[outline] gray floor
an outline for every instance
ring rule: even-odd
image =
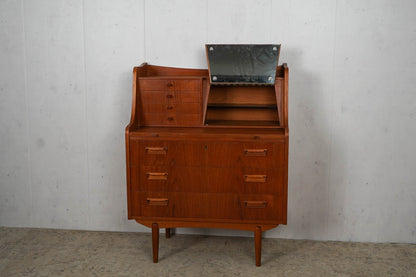
[[[151,258],[151,234],[135,233],[94,232],[39,229],[11,228],[0,228],[0,276],[416,276],[416,244],[383,244],[336,242],[321,242],[301,240],[263,239],[262,266],[256,268],[254,260],[254,238],[218,237],[175,235],[168,239],[161,233],[159,263],[153,264]]]

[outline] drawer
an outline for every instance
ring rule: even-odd
[[[137,140],[130,140],[130,165],[154,165],[152,166],[160,165],[170,165],[173,161],[173,156],[171,152],[170,145],[168,141],[159,141]]]
[[[207,166],[225,166],[229,167],[236,166],[240,166],[262,168],[267,168],[284,167],[284,143],[245,143],[223,142],[211,142],[207,144]]]
[[[197,91],[201,90],[201,80],[197,79],[199,80],[174,80],[174,89],[177,91]]]
[[[168,113],[143,113],[142,116],[142,124],[145,125],[166,126],[173,126],[178,125],[178,121],[176,113],[172,112]]]
[[[254,194],[271,194],[282,195],[283,191],[284,176],[284,172],[283,168],[240,168],[230,167],[226,168],[212,167],[206,167],[206,177],[207,183],[206,188],[206,192],[219,193],[231,193]]]
[[[149,91],[160,90],[165,90],[166,86],[166,84],[165,80],[150,80],[140,79],[139,77],[139,85],[140,91],[145,91],[145,90]]]
[[[145,105],[143,105],[141,109],[143,113],[174,113],[195,114],[200,114],[201,112],[201,104],[199,103],[177,103],[171,102],[173,103],[149,103]]]
[[[137,209],[134,211],[138,216],[149,217],[173,217],[177,218],[226,219],[241,219],[240,199],[238,195],[224,194],[181,193],[156,193],[136,192],[134,201],[138,202],[133,206]]]
[[[200,90],[201,88],[201,80],[182,80],[174,79],[156,80],[144,79],[140,78],[139,81],[139,87],[141,91],[167,90],[185,91]]]
[[[283,198],[270,195],[258,195],[254,196],[250,195],[197,193],[176,193],[154,192],[135,192],[133,200],[133,216],[150,217],[196,218],[203,219],[225,219],[259,221],[257,220],[280,221],[283,219]]]
[[[279,221],[283,219],[283,196],[268,195],[240,195],[240,203],[242,211],[242,218],[246,220],[279,220]]]
[[[174,91],[170,92],[171,91],[164,91],[156,90],[154,91],[142,91],[139,96],[142,104],[141,108],[143,109],[145,105],[147,105],[151,103],[166,104],[176,103],[176,94]]]
[[[185,127],[194,126],[198,126],[202,125],[202,119],[200,114],[186,114],[176,113],[174,111],[166,113],[142,113],[142,124],[147,126],[151,125],[152,126],[181,126]]]
[[[137,191],[141,191],[168,192],[168,187],[169,179],[171,178],[170,174],[169,167],[165,166],[139,166],[135,168],[133,173],[133,170],[131,175],[138,174],[138,185],[135,187]]]

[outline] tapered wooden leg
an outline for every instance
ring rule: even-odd
[[[171,229],[170,228],[166,228],[166,233],[165,231],[166,237],[166,238],[170,238],[171,236]]]
[[[159,227],[157,223],[153,223],[152,226],[152,240],[153,258],[153,262],[156,263],[158,262],[158,258],[159,240]]]
[[[261,227],[257,226],[255,230],[255,252],[256,266],[260,266],[261,264],[261,248],[262,232]]]

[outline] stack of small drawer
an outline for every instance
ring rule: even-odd
[[[202,96],[201,92],[202,88],[202,82],[200,78],[191,79],[175,78],[159,78],[155,79],[151,77],[140,78],[139,87],[140,91],[139,96],[140,96],[139,109],[141,112],[141,125],[146,126],[183,126],[181,127],[197,126],[201,124]]]

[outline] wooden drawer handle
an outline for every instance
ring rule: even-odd
[[[266,182],[267,179],[267,175],[244,175],[244,181],[247,182],[262,182],[262,183]]]
[[[249,208],[266,208],[267,206],[267,201],[246,201],[244,202],[246,207]]]
[[[175,119],[172,117],[168,117],[167,120],[169,121],[173,121]]]
[[[147,173],[146,173],[148,181],[149,180],[167,180],[168,174],[169,173],[161,172],[149,172]]]
[[[147,198],[147,201],[148,205],[159,206],[167,206],[168,204],[168,199],[166,198]]]
[[[267,154],[268,150],[266,149],[244,149],[244,152],[245,156],[267,156]]]
[[[169,88],[173,87],[173,83],[169,82],[168,84],[167,82],[167,87]]]
[[[173,98],[173,95],[169,94],[168,93],[167,98]]]
[[[170,110],[174,108],[172,106],[168,106],[167,109]]]
[[[167,153],[167,148],[165,147],[145,147],[145,150],[146,154],[164,155],[168,154]]]

